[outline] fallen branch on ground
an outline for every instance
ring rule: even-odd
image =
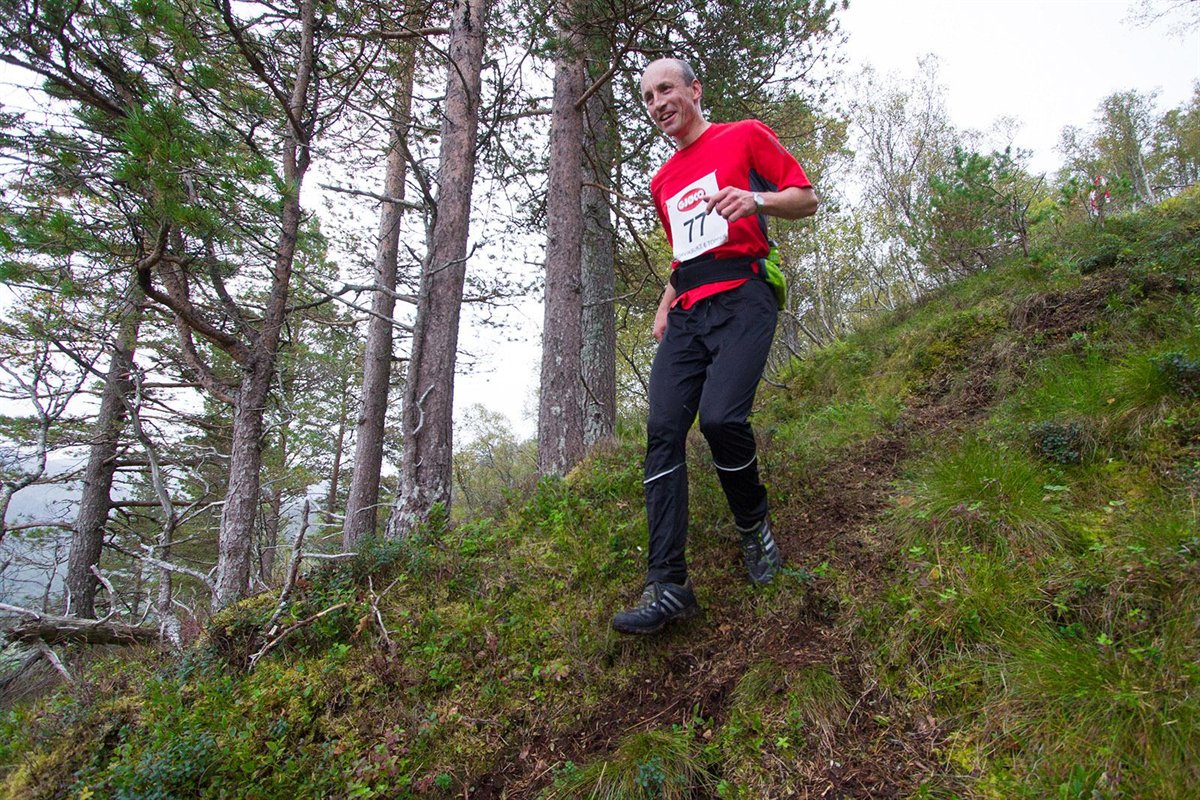
[[[318,619],[326,615],[349,605],[349,602],[341,602],[314,614],[286,628],[275,638],[266,644],[256,653],[250,657],[249,668],[252,670],[257,662],[292,633],[314,622]]]
[[[156,644],[163,641],[156,629],[105,620],[98,620],[45,614],[21,607],[0,603],[0,611],[19,615],[26,618],[3,631],[5,638],[11,642],[33,643],[40,642],[51,645],[69,642],[108,645]]]

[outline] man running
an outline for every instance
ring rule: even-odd
[[[804,171],[767,126],[755,120],[721,124],[707,121],[701,109],[702,86],[689,65],[678,59],[660,59],[647,66],[640,83],[646,108],[655,125],[676,141],[677,151],[654,176],[649,187],[674,254],[672,275],[658,307],[652,335],[660,342],[650,375],[648,436],[644,481],[649,529],[648,575],[639,604],[614,616],[612,626],[620,632],[639,634],[657,633],[670,621],[692,616],[700,610],[688,580],[685,552],[688,516],[688,491],[685,458],[685,440],[697,414],[739,533],[749,580],[758,585],[769,583],[783,564],[769,525],[767,493],[759,478],[754,434],[747,420],[772,342],[777,316],[777,301],[761,262],[769,253],[766,216],[796,219],[814,214],[819,201]]]

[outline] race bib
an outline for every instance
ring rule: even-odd
[[[727,220],[715,212],[705,214],[706,199],[718,191],[715,171],[692,183],[666,202],[673,246],[673,256],[680,261],[691,259],[727,241],[729,225]]]

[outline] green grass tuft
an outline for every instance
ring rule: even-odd
[[[1047,469],[1022,448],[995,443],[982,438],[970,437],[945,452],[937,452],[926,458],[900,486],[901,501],[896,513],[911,529],[932,532],[935,537],[949,537],[963,545],[1038,554],[1056,552],[1066,547],[1070,539],[1063,512],[1054,494],[1048,494],[1046,487],[1054,482]]]
[[[553,786],[540,796],[545,800],[684,800],[714,787],[714,782],[694,742],[691,728],[678,727],[671,730],[658,730],[635,733],[626,737],[609,757],[595,761],[581,768],[569,763],[561,768]]]
[[[996,689],[988,710],[999,739],[1021,742],[1024,753],[1039,755],[1025,781],[1029,790],[1050,792],[1071,781],[1081,768],[1106,787],[1139,786],[1138,797],[1187,798],[1200,779],[1200,740],[1194,735],[1200,722],[1200,706],[1193,681],[1182,681],[1160,661],[1136,658],[1104,637],[1094,641],[1066,638],[1046,627],[1032,627],[1008,634],[1001,643],[1003,656],[984,668],[987,679]]]

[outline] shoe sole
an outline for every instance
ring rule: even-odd
[[[611,628],[621,633],[633,635],[652,635],[660,632],[670,623],[687,620],[698,616],[701,612],[701,608],[697,605],[687,607],[677,614],[665,619],[659,624],[652,628],[638,628],[622,626],[614,621]]]

